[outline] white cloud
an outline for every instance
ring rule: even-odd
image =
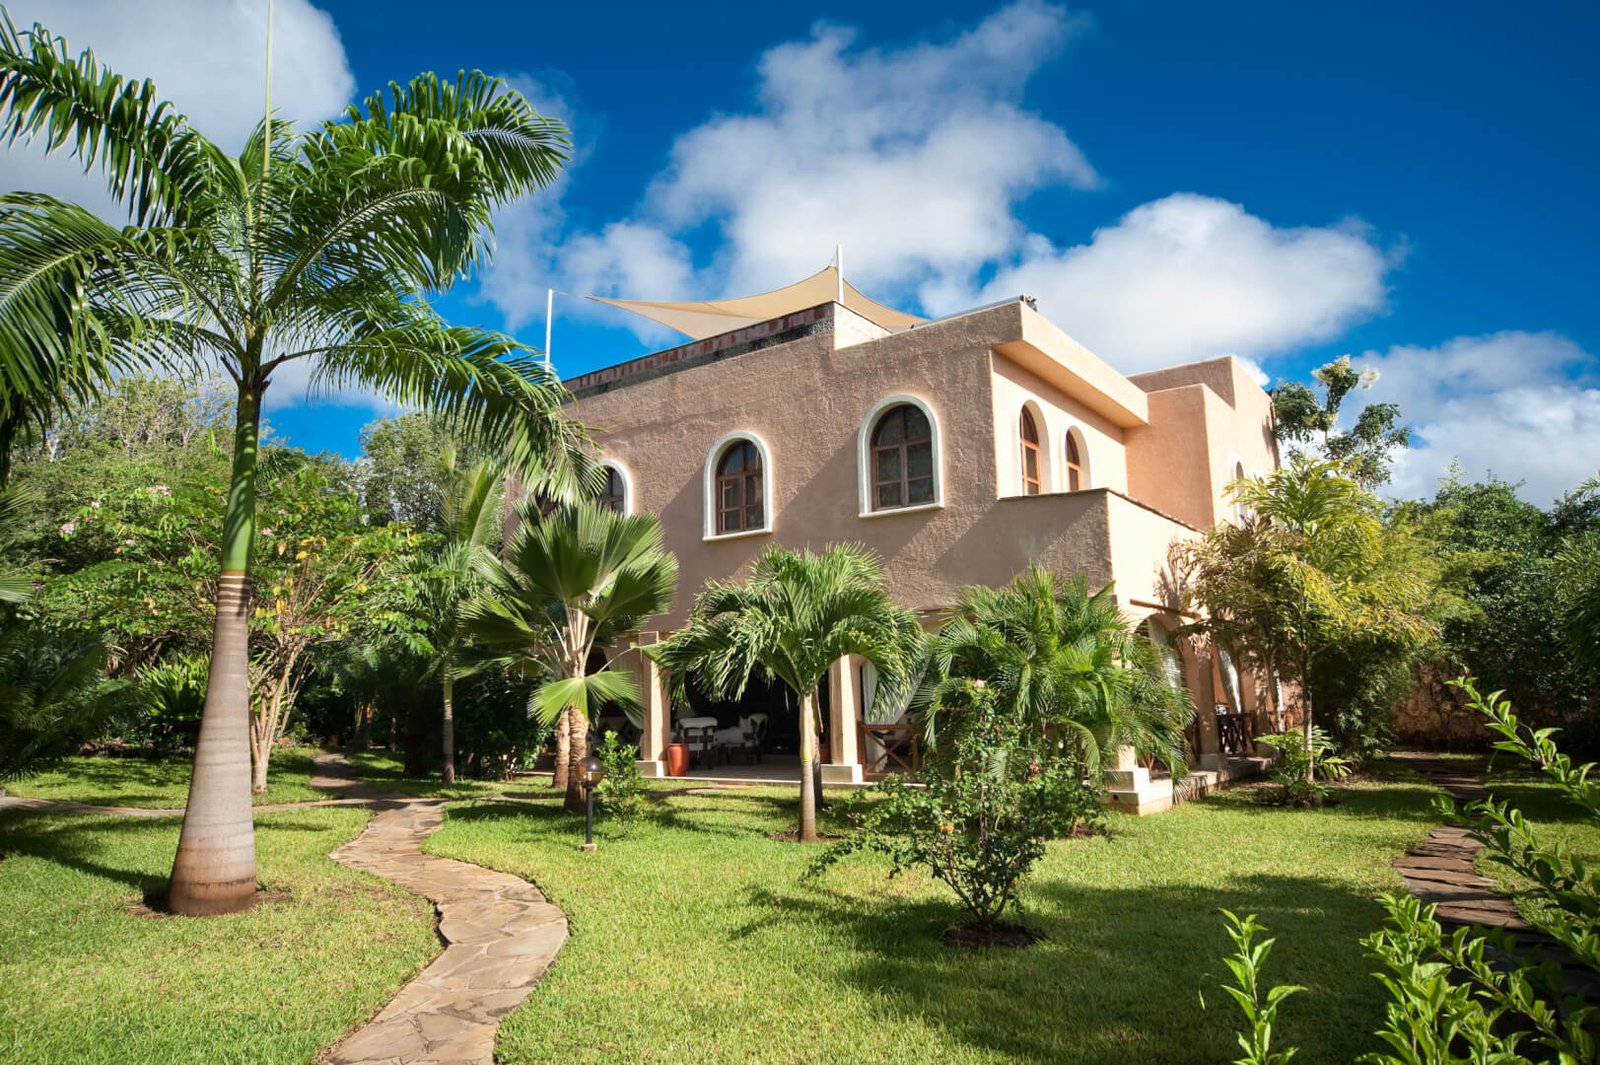
[[[1059,325],[1127,373],[1227,353],[1254,361],[1329,337],[1383,308],[1392,259],[1357,222],[1280,229],[1231,202],[1182,193],[1140,206],[1081,246],[1065,246],[1027,228],[1018,211],[1031,195],[1049,186],[1096,188],[1101,178],[1062,128],[1027,108],[1023,95],[1030,81],[1088,22],[1041,0],[1018,0],[954,36],[895,48],[865,47],[852,30],[820,22],[806,39],[775,46],[759,58],[754,103],[744,111],[715,116],[682,134],[630,219],[575,233],[552,206],[519,207],[483,290],[516,327],[542,318],[544,287],[552,284],[578,292],[660,299],[739,295],[795,281],[821,267],[843,243],[849,277],[879,298],[937,315],[1028,292]],[[719,239],[705,262],[690,255],[708,233]],[[641,339],[667,339],[641,324]]]
[[[67,40],[74,54],[91,47],[102,63],[129,78],[153,78],[162,97],[172,102],[201,132],[231,150],[237,150],[262,116],[264,104],[266,0],[35,0],[7,0],[12,19],[24,28],[37,20]],[[304,123],[333,116],[347,103],[356,87],[332,18],[305,0],[278,0],[274,14],[273,107],[283,117]],[[119,222],[124,215],[108,198],[98,172],[87,177],[79,164],[59,152],[46,157],[38,145],[19,144],[0,152],[0,188],[45,192],[85,204]]]
[[[930,273],[970,272],[1012,248],[1023,234],[1012,207],[1030,193],[1057,182],[1091,188],[1099,177],[1063,130],[1022,107],[1026,83],[1085,23],[1060,8],[1024,0],[1000,10],[952,40],[891,50],[859,49],[854,31],[819,23],[808,40],[777,46],[759,61],[758,112],[714,118],[679,138],[647,202],[665,223],[680,230],[711,221],[726,237],[726,274],[745,287],[785,284],[827,263],[837,242],[848,246],[850,273],[867,284],[898,285]]]
[[[1023,89],[1042,65],[1085,25],[1084,20],[1036,0],[1019,0],[952,38],[888,50],[859,47],[853,30],[819,23],[808,38],[771,48],[759,61],[755,108],[745,113],[715,116],[680,136],[633,217],[586,232],[569,232],[547,193],[542,207],[520,205],[507,214],[495,265],[485,279],[484,291],[514,325],[542,318],[543,289],[552,282],[576,292],[664,299],[748,292],[790,282],[825,265],[842,242],[851,279],[883,293],[911,296],[917,281],[954,274],[964,279],[1015,247],[1026,232],[1012,210],[1027,195],[1051,184],[1093,187],[1099,177],[1064,131],[1023,107]],[[694,264],[686,238],[707,226],[722,238],[712,262]]]
[[[1353,361],[1361,368],[1378,370],[1380,378],[1361,398],[1369,402],[1397,402],[1404,420],[1416,429],[1418,438],[1410,450],[1397,453],[1390,493],[1398,497],[1431,496],[1453,460],[1460,460],[1465,477],[1478,480],[1491,473],[1505,481],[1526,482],[1519,495],[1543,506],[1600,469],[1600,362],[1569,339],[1558,334],[1508,331],[1489,335],[1455,338],[1437,347],[1396,346],[1383,353],[1369,352]]]
[[[1334,337],[1354,322],[1380,311],[1386,298],[1384,276],[1392,261],[1356,224],[1280,229],[1231,202],[1182,192],[1139,207],[1111,226],[1097,230],[1089,243],[1061,249],[1037,234],[1029,238],[1015,263],[1005,267],[975,296],[958,290],[929,291],[925,298],[945,310],[1025,292],[1038,298],[1040,310],[1077,339],[1125,373],[1229,353],[1256,359]]]

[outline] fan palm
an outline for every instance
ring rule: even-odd
[[[407,405],[440,410],[480,439],[505,439],[510,459],[540,482],[574,474],[581,462],[575,427],[560,414],[563,392],[545,365],[502,334],[446,324],[422,298],[486,263],[491,250],[491,210],[548,183],[566,160],[566,131],[497,79],[470,71],[449,82],[426,74],[348,108],[341,118],[301,132],[268,114],[236,157],[220,149],[159,98],[151,81],[127,81],[39,26],[21,32],[6,18],[0,26],[0,136],[38,140],[102,171],[133,224],[119,229],[81,207],[48,196],[21,192],[0,196],[0,420],[9,426],[85,399],[111,374],[151,367],[182,372],[221,366],[238,389],[231,483],[223,523],[216,625],[206,706],[168,901],[177,912],[200,915],[241,909],[255,894],[255,861],[249,792],[247,623],[261,403],[275,373],[292,361],[309,361],[317,387],[370,386]]]
[[[1194,715],[1189,691],[1172,681],[1164,654],[1122,614],[1109,585],[1090,595],[1086,577],[1060,578],[1036,564],[1005,588],[970,587],[963,592],[951,618],[929,643],[928,664],[913,706],[920,711],[930,748],[941,746],[947,732],[963,725],[946,710],[947,697],[967,681],[982,680],[994,694],[996,708],[1043,738],[1064,745],[1092,776],[1100,773],[1103,750],[1129,746],[1181,775],[1186,765],[1185,729]]]
[[[558,733],[557,784],[565,783],[567,807],[584,808],[576,765],[587,753],[588,716],[603,703],[637,704],[639,694],[631,676],[605,666],[591,673],[588,664],[595,649],[613,646],[671,603],[677,581],[677,559],[665,550],[659,520],[651,515],[626,516],[584,499],[543,514],[533,500],[518,507],[519,528],[501,558],[487,561],[483,591],[463,612],[478,662],[501,665],[539,679],[529,709],[547,723],[562,720]]]
[[[816,840],[818,751],[817,691],[832,663],[857,654],[873,664],[881,675],[877,699],[888,703],[901,688],[919,649],[922,633],[912,614],[894,604],[886,592],[884,573],[876,557],[859,545],[835,545],[820,555],[770,547],[759,556],[746,583],[712,582],[698,597],[685,627],[651,650],[655,659],[671,672],[677,685],[691,675],[706,693],[726,699],[740,699],[752,675],[784,683],[800,705],[801,794],[799,836],[805,842]]]

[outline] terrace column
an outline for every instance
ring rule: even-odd
[[[627,667],[632,672],[638,690],[642,714],[642,733],[640,737],[638,767],[646,778],[666,777],[665,748],[670,739],[671,722],[670,703],[665,680],[659,667],[642,652],[642,648],[660,643],[660,633],[655,631],[640,631],[627,655]]]
[[[830,711],[829,732],[830,759],[822,768],[823,782],[833,784],[863,783],[864,775],[861,754],[861,668],[864,660],[857,656],[848,656],[838,660],[830,667],[828,675]]]

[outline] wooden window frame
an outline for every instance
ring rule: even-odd
[[[720,536],[760,531],[767,528],[765,486],[766,464],[760,447],[753,440],[738,438],[724,445],[717,455],[713,480],[715,495],[713,500],[714,534]],[[744,468],[732,474],[723,474],[723,468],[736,449],[743,455]],[[733,486],[739,502],[730,508],[724,505],[724,489]],[[751,502],[752,490],[755,500]]]
[[[887,512],[937,504],[939,499],[939,475],[935,428],[927,411],[913,403],[897,401],[878,412],[873,420],[869,436],[868,468],[870,473],[868,504],[872,513]],[[910,498],[910,449],[918,445],[926,445],[929,450],[930,466],[931,500],[913,503]],[[907,410],[916,410],[926,426],[927,436],[912,440],[903,433],[903,439],[897,443],[881,445],[877,442],[881,430],[891,417],[904,417]],[[885,479],[880,475],[881,457],[891,453],[898,454],[899,476]],[[879,488],[896,486],[900,502],[893,504],[880,504]]]
[[[606,484],[597,499],[599,505],[616,513],[626,515],[628,511],[629,493],[627,479],[620,469],[614,465],[608,463],[603,465],[607,472]],[[616,490],[614,495],[611,490],[614,484]]]
[[[1023,407],[1019,415],[1018,432],[1020,448],[1020,476],[1023,495],[1042,495],[1041,458],[1040,439],[1036,421],[1028,407]]]
[[[1064,459],[1067,491],[1073,492],[1083,489],[1083,467],[1080,449],[1075,434],[1069,431],[1065,436]]]

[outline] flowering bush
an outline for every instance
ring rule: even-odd
[[[1014,722],[995,712],[992,695],[979,684],[968,682],[961,693],[964,724],[951,743],[914,781],[892,776],[874,789],[876,801],[867,803],[857,832],[826,849],[807,874],[814,876],[852,852],[873,851],[890,857],[893,876],[909,868],[921,868],[951,888],[971,916],[969,931],[981,942],[994,942],[1004,931],[999,919],[1015,902],[1020,882],[1044,852],[1047,841],[1101,822],[1099,796],[1068,764],[1041,757]]]

